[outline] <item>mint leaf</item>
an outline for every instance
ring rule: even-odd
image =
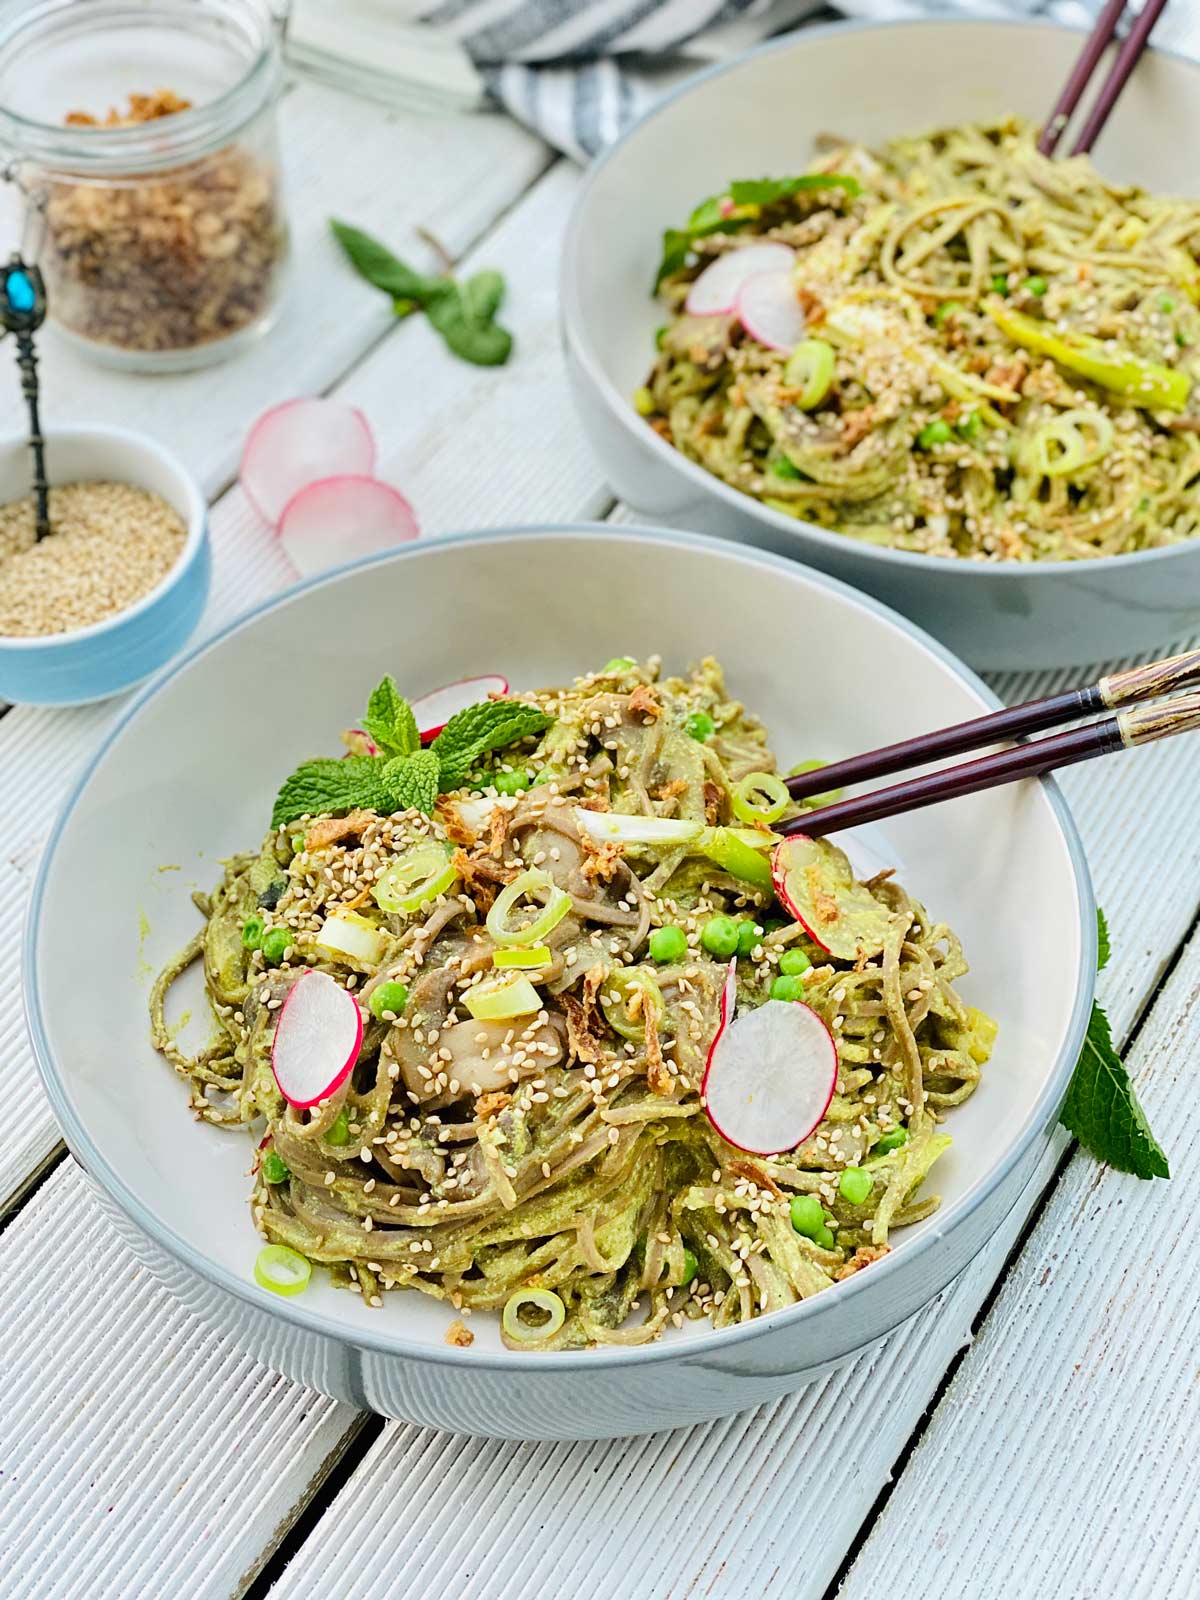
[[[372,691],[362,725],[383,754],[390,756],[411,754],[420,748],[420,739],[415,719],[409,704],[400,693],[394,679],[389,674]]]
[[[426,314],[449,348],[462,359],[480,366],[502,365],[508,360],[513,343],[511,334],[493,320],[472,315],[461,291],[452,283],[448,292],[426,305]]]
[[[1097,971],[1103,971],[1109,962],[1111,954],[1111,947],[1106,918],[1103,910],[1098,907],[1096,913],[1097,919],[1098,942]]]
[[[514,700],[497,700],[477,704],[455,714],[430,747],[441,760],[441,788],[443,792],[460,788],[482,756],[490,751],[502,749],[526,736],[544,732],[554,720],[536,707]]]
[[[370,284],[395,298],[413,301],[423,306],[429,297],[436,294],[445,280],[429,277],[418,272],[399,259],[383,244],[360,230],[331,218],[331,230],[357,272]]]
[[[1154,1137],[1135,1094],[1126,1069],[1115,1050],[1107,1018],[1099,1006],[1094,1004],[1085,1041],[1060,1117],[1063,1124],[1094,1156],[1111,1166],[1144,1179],[1170,1177],[1167,1159]]]
[[[730,184],[729,196],[735,205],[770,205],[801,192],[837,188],[841,188],[850,198],[861,193],[861,185],[851,176],[833,173],[811,173],[800,176],[751,180],[737,180]]]
[[[414,809],[432,814],[441,786],[440,781],[441,763],[436,753],[431,749],[394,757],[382,766],[382,781],[390,802],[389,809],[396,811]]]
[[[272,827],[279,827],[305,814],[344,813],[360,808],[385,812],[389,809],[387,792],[381,780],[385,765],[373,756],[349,756],[344,758],[321,758],[304,763],[285,780],[277,795],[272,812]]]
[[[506,287],[504,276],[495,270],[482,270],[466,280],[462,288],[463,305],[467,315],[473,322],[490,322],[495,316],[504,298]]]

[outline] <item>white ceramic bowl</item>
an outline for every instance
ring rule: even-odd
[[[798,1307],[720,1334],[696,1324],[652,1347],[535,1355],[505,1352],[491,1319],[477,1315],[472,1348],[447,1347],[448,1308],[416,1294],[389,1297],[382,1311],[330,1286],[319,1272],[304,1295],[287,1301],[258,1289],[251,1274],[259,1242],[247,1212],[249,1140],[192,1121],[180,1081],[148,1045],[147,975],[199,926],[187,892],[219,877],[219,858],[258,842],[280,777],[295,761],[330,748],[381,674],[392,671],[412,695],[466,674],[500,670],[518,687],[561,681],[617,653],[659,651],[677,668],[711,650],[725,662],[733,690],[765,715],[782,756],[837,756],[990,709],[990,693],[938,646],[874,602],[772,555],[676,534],[599,527],[515,530],[415,546],[316,580],[254,612],[178,664],[144,694],[97,755],[54,830],[36,885],[25,953],[29,1017],[40,1069],[67,1139],[132,1248],[187,1304],[271,1365],[354,1405],[452,1430],[516,1437],[600,1437],[661,1428],[733,1411],[779,1395],[869,1345],[929,1301],[983,1245],[1023,1188],[1043,1147],[1081,1043],[1094,980],[1095,924],[1087,872],[1074,828],[1056,787],[1034,781],[895,820],[882,845],[916,893],[959,932],[974,966],[963,991],[999,1018],[999,1045],[979,1091],[951,1120],[956,1143],[937,1172],[944,1209],[902,1235],[886,1260]],[[276,713],[263,692],[247,707],[246,685],[279,685]]]
[[[651,111],[589,171],[575,205],[560,269],[564,338],[573,387],[587,433],[620,497],[644,515],[770,548],[840,577],[896,606],[982,669],[1081,664],[1162,647],[1193,632],[1200,619],[1200,540],[1130,556],[1065,563],[983,565],[871,547],[770,510],[718,480],[660,439],[633,410],[630,397],[652,363],[653,331],[663,312],[650,293],[663,231],[730,178],[804,170],[818,132],[829,129],[873,143],[907,132],[1014,112],[1036,120],[1046,116],[1081,45],[1078,33],[1048,23],[934,20],[805,29],[695,78]],[[1103,174],[1163,192],[1200,193],[1200,64],[1151,50],[1129,83],[1094,154]]]

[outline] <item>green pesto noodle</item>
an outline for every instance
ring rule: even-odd
[[[1012,119],[999,125],[954,127],[873,150],[829,140],[819,170],[856,177],[861,190],[807,188],[765,205],[736,207],[725,231],[692,238],[688,260],[660,286],[669,315],[638,409],[663,437],[718,478],[776,510],[872,544],[939,556],[991,561],[1071,560],[1157,548],[1200,534],[1200,201],[1164,198],[1105,182],[1086,157],[1049,161],[1037,152],[1033,127]],[[689,315],[684,304],[691,281],[717,256],[765,239],[796,250],[793,278],[811,337],[829,347],[835,364],[824,394],[806,406],[787,355],[752,339],[735,314]],[[1113,374],[1102,381],[1037,345],[1039,337],[1080,342]],[[1126,381],[1149,368],[1171,390],[1172,404],[1158,404],[1155,386]]]
[[[517,1295],[545,1315],[527,1326],[515,1301],[505,1321],[505,1342],[527,1350],[644,1342],[688,1318],[727,1326],[786,1306],[870,1265],[888,1249],[892,1231],[930,1214],[938,1200],[918,1191],[947,1140],[943,1115],[974,1092],[995,1030],[953,987],[967,967],[955,936],[884,873],[867,888],[882,908],[883,949],[834,962],[766,892],[727,872],[710,854],[711,828],[731,824],[731,790],[746,775],[777,770],[762,724],[728,695],[719,666],[706,660],[687,679],[623,659],[566,687],[522,697],[536,702],[554,719],[538,740],[486,759],[466,790],[442,798],[434,815],[356,811],[344,819],[301,819],[229,863],[213,895],[197,899],[204,926],[162,973],[150,1000],[154,1043],[187,1082],[192,1112],[222,1127],[243,1127],[261,1152],[252,1195],[253,1220],[264,1237],[328,1268],[335,1281],[378,1307],[395,1288],[443,1297],[455,1311],[502,1310]],[[701,935],[711,916],[751,924],[738,962],[738,1004],[741,1009],[767,1002],[788,951],[788,970],[803,972],[804,1001],[820,1014],[837,1041],[837,1091],[820,1126],[801,1146],[771,1157],[747,1155],[721,1139],[700,1105],[699,1086],[716,1024],[728,963],[706,954]],[[337,1091],[309,1112],[290,1107],[281,1096],[269,1063],[277,1016],[291,986],[310,968],[322,969],[363,1000],[364,1034],[357,1066]],[[500,888],[531,866],[549,873],[571,909],[545,936],[549,963],[523,975],[538,985],[541,1010],[535,1015],[489,1024],[471,1021],[464,1002],[481,979],[491,978],[496,948],[485,925]],[[400,853],[435,838],[453,850],[457,881],[411,917],[382,913],[371,887]],[[170,987],[195,962],[202,962],[215,1037],[191,1058],[173,1040],[164,1012]],[[598,844],[581,828],[579,807],[699,824],[698,836],[684,844]],[[325,919],[341,909],[366,917],[383,936],[374,962],[338,960],[319,942]],[[403,983],[409,995],[403,1013],[373,1016],[370,995],[381,985]],[[820,1203],[813,1238],[793,1227],[790,1201],[806,1195]],[[647,948],[654,927],[677,927],[687,937],[681,954],[676,941],[658,942],[678,959],[653,961]],[[846,1168],[871,1174],[869,1193],[855,1205],[839,1189]],[[290,947],[281,964],[266,964],[260,944],[281,929]],[[522,768],[533,780],[518,794],[497,793],[496,778]]]

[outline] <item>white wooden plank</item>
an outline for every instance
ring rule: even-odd
[[[944,1595],[973,1600],[999,1595],[1082,1595],[1091,1600],[1159,1600],[1196,1595],[1200,1533],[1200,1391],[1196,1376],[1196,1308],[1200,1293],[1193,1200],[1200,1177],[1200,1147],[1194,1135],[1195,1064],[1200,1052],[1200,941],[1193,938],[1141,1034],[1130,1064],[1144,1105],[1170,1152],[1171,1183],[1143,1183],[1075,1156],[846,1580],[841,1600],[878,1596],[885,1573],[889,1600]]]
[[[48,330],[42,341],[43,422],[100,420],[145,429],[178,453],[212,494],[231,478],[248,425],[261,410],[293,395],[323,391],[394,325],[389,303],[350,271],[328,231],[328,219],[333,214],[374,232],[416,265],[427,269],[435,265],[429,248],[413,231],[420,224],[431,230],[455,256],[465,250],[527,187],[552,158],[544,145],[508,119],[496,114],[425,116],[373,104],[307,81],[285,96],[280,109],[289,212],[293,233],[290,281],[278,319],[265,338],[230,361],[199,372],[156,378],[107,370],[87,360]],[[16,382],[4,383],[0,419],[4,431],[23,427],[23,408]]]
[[[177,1600],[226,1600],[258,1566],[311,1488],[320,1482],[358,1420],[355,1412],[275,1375],[203,1327],[134,1261],[104,1219],[79,1168],[68,1160],[54,1173],[0,1238],[0,1403],[5,1442],[0,1492],[0,1564],[5,1600],[44,1600],[51,1595],[106,1600],[162,1595]]]

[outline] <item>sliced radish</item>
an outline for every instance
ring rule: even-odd
[[[837,1050],[830,1032],[817,1013],[800,1001],[772,1001],[742,1014],[721,1029],[711,1050],[702,1085],[702,1101],[708,1117],[719,1134],[730,1143],[754,1155],[772,1155],[791,1150],[806,1140],[821,1122],[833,1096],[837,1077]]]
[[[797,299],[791,273],[787,271],[770,271],[756,274],[743,282],[738,295],[736,311],[746,330],[755,340],[774,349],[790,351],[802,339],[806,326],[806,319]]]
[[[281,1093],[296,1109],[308,1109],[335,1093],[352,1071],[361,1045],[363,1030],[361,1010],[354,998],[326,973],[311,969],[295,983],[281,1009],[272,1048],[272,1070]]]
[[[507,695],[509,688],[508,681],[501,676],[492,674],[461,680],[431,691],[410,703],[415,717],[422,742],[427,742],[439,734],[453,715],[490,697]]]
[[[375,463],[375,445],[369,424],[361,411],[329,398],[301,397],[276,406],[263,413],[248,433],[239,472],[242,487],[260,515],[272,525],[276,525],[289,501],[307,484],[334,475],[372,475]]]
[[[388,549],[419,536],[417,520],[409,502],[395,488],[369,477],[345,475],[312,481],[289,501],[280,519],[279,538],[295,568],[306,577],[343,562]]]
[[[593,812],[578,806],[573,814],[580,831],[599,843],[612,842],[623,844],[670,845],[684,844],[698,838],[704,829],[699,821],[648,816]]]
[[[839,960],[853,961],[881,954],[891,925],[891,914],[864,884],[857,881],[846,853],[827,841],[797,834],[782,839],[772,854],[772,876],[777,896],[818,945]]]
[[[691,285],[686,300],[686,310],[693,315],[715,315],[733,311],[743,284],[751,277],[768,272],[789,273],[795,261],[795,252],[783,243],[763,242],[733,249],[721,255],[700,273]]]

